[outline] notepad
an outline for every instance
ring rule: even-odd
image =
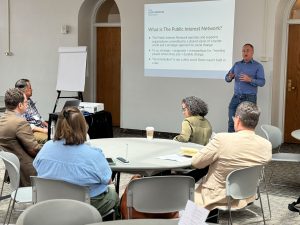
[[[203,225],[207,224],[205,222],[207,217],[210,211],[202,207],[197,206],[195,203],[189,200],[188,201],[185,208],[185,209],[181,214],[178,225]]]
[[[183,147],[181,147],[180,154],[184,156],[191,157],[192,157],[199,152],[199,150],[195,148]]]

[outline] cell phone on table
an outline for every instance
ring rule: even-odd
[[[117,159],[123,163],[128,163],[130,162],[126,159],[122,157],[117,157]]]
[[[116,164],[114,160],[111,158],[106,158],[107,161],[109,165],[115,165]]]

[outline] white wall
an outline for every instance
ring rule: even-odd
[[[83,0],[25,0],[27,1],[19,0],[11,1],[11,49],[13,56],[5,56],[4,53],[7,49],[7,7],[6,0],[0,0],[0,75],[1,79],[0,86],[0,95],[4,95],[5,91],[9,88],[14,87],[16,80],[23,78],[27,78],[31,80],[33,91],[33,98],[37,103],[37,105],[45,119],[48,119],[48,112],[52,111],[57,94],[56,91],[56,84],[58,61],[58,55],[57,51],[59,46],[77,46],[78,32],[78,12]],[[60,33],[61,24],[68,24],[71,28],[71,33],[66,35]]]
[[[121,23],[122,29],[121,34],[122,44],[121,55],[122,67],[122,79],[121,94],[122,102],[121,115],[122,127],[126,128],[143,129],[148,125],[153,125],[158,131],[179,132],[182,118],[181,109],[181,99],[186,96],[193,95],[199,96],[208,103],[209,107],[208,119],[210,120],[215,131],[223,131],[227,130],[227,119],[228,105],[233,93],[233,84],[228,84],[223,80],[194,79],[174,78],[166,78],[144,77],[143,72],[143,9],[145,3],[158,3],[162,0],[130,0],[124,1],[120,0],[116,0],[121,16]],[[241,60],[241,49],[243,44],[249,42],[255,46],[255,58],[259,60],[261,56],[265,56],[264,47],[265,42],[263,41],[265,37],[264,30],[264,1],[258,0],[249,1],[247,0],[237,0],[236,7],[234,49],[234,60]],[[270,82],[272,74],[271,67],[272,62],[264,62],[266,77],[268,82],[265,87],[259,88],[258,103],[262,109],[262,113],[261,122],[270,123],[270,109],[271,87]],[[175,0],[163,1],[164,2],[180,2]]]
[[[0,0],[0,95],[4,94],[7,89],[13,86],[16,80],[23,77],[29,78],[32,82],[33,88],[33,95],[43,116],[52,111],[56,95],[56,84],[58,56],[57,52],[58,46],[73,46],[87,44],[92,52],[95,47],[92,41],[91,28],[86,26],[91,26],[90,21],[91,11],[98,0],[28,0],[24,1],[20,0],[11,1],[11,50],[15,56],[8,57],[3,54],[7,49],[7,27],[6,0]],[[227,129],[227,107],[233,92],[233,85],[220,80],[169,78],[152,78],[143,76],[143,3],[157,3],[163,0],[116,0],[121,16],[122,61],[121,82],[121,124],[122,128],[143,129],[148,125],[154,125],[157,131],[179,132],[182,117],[180,103],[183,96],[196,95],[204,99],[209,105],[209,110],[208,118],[211,122],[215,131],[222,131]],[[267,123],[271,121],[271,107],[277,109],[283,106],[275,100],[271,101],[272,91],[281,78],[281,64],[286,62],[280,62],[281,46],[281,39],[276,37],[282,34],[282,11],[286,4],[295,0],[236,0],[236,15],[234,49],[234,58],[238,61],[241,57],[241,47],[246,42],[252,42],[255,47],[255,58],[269,57],[269,61],[263,63],[268,82],[265,87],[259,89],[258,102],[263,112],[261,121]],[[95,78],[94,71],[90,68],[86,83],[88,87],[85,94],[92,100],[94,93],[93,85]],[[60,34],[60,28],[63,23],[71,26],[71,33],[67,35]],[[90,67],[94,65],[94,60],[90,54],[89,63]],[[279,116],[275,113],[272,120],[277,121]],[[79,9],[84,1],[84,5],[79,16]],[[165,0],[162,2],[173,2],[181,0]],[[277,61],[273,69],[273,59]],[[265,10],[265,2],[269,6]],[[277,75],[273,78],[273,70]]]

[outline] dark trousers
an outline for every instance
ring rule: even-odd
[[[209,167],[208,165],[207,167],[200,169],[196,169],[189,172],[184,175],[190,176],[194,178],[195,182],[197,182],[208,173]]]

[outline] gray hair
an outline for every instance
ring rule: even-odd
[[[206,103],[202,100],[200,98],[193,96],[189,96],[191,97],[187,97],[182,100],[182,103],[184,103],[191,114],[191,115],[196,116],[194,115],[199,115],[203,117],[207,115],[208,111],[208,107]]]
[[[24,92],[26,89],[28,85],[28,83],[29,83],[31,82],[27,79],[19,79],[15,84],[15,88],[17,88],[22,91]]]
[[[244,127],[252,129],[256,129],[255,128],[258,123],[260,114],[260,110],[256,104],[248,101],[246,101],[239,104],[236,111],[235,116],[239,117],[241,122]]]

